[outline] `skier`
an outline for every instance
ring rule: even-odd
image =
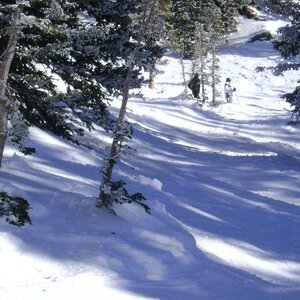
[[[231,78],[227,78],[225,84],[224,83],[224,88],[225,98],[227,103],[232,103],[233,92],[237,91],[236,90],[236,88],[232,88],[231,83]]]
[[[191,90],[193,94],[194,97],[198,99],[200,99],[199,92],[200,94],[200,83],[199,74],[197,73],[196,72],[194,76],[191,80],[188,85],[188,86]]]

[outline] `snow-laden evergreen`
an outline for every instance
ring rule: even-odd
[[[221,48],[220,59],[221,86],[229,76],[237,90],[233,103],[214,107],[208,102],[201,108],[195,101],[182,99],[183,84],[179,59],[175,53],[169,51],[158,66],[155,89],[142,88],[131,92],[128,104],[128,120],[133,127],[132,147],[137,151],[131,156],[127,156],[117,167],[115,176],[126,180],[128,192],[139,190],[143,192],[151,209],[151,216],[139,205],[127,204],[115,207],[116,216],[95,208],[94,198],[99,194],[100,169],[105,148],[112,140],[100,127],[86,136],[92,149],[83,148],[34,127],[30,128],[30,140],[37,150],[33,156],[25,156],[9,143],[5,149],[3,165],[0,175],[0,189],[12,196],[19,196],[27,199],[31,207],[29,211],[32,224],[17,228],[0,219],[0,300],[55,300],[59,299],[86,300],[147,299],[222,300],[298,300],[300,296],[300,193],[299,128],[285,125],[290,119],[289,105],[279,97],[295,86],[299,77],[299,71],[286,71],[282,77],[274,77],[271,71],[256,73],[255,69],[260,66],[275,66],[280,57],[268,41],[245,43],[250,37],[266,29],[274,33],[282,23],[270,18],[266,21],[243,20],[238,33],[230,36],[228,45]],[[117,114],[122,98],[115,98],[111,111]],[[192,69],[191,61],[185,60],[185,69]]]
[[[292,23],[284,27],[278,28],[278,36],[274,43],[274,46],[286,60],[286,61],[279,63],[276,67],[276,73],[280,74],[288,70],[300,70],[300,1],[291,1],[291,3],[285,7],[287,11],[283,12],[290,17],[291,22]],[[300,121],[300,90],[299,79],[298,85],[294,91],[288,93],[284,96],[294,109],[293,110],[293,114],[297,120],[291,122],[291,124],[299,125]]]

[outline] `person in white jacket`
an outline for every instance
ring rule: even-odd
[[[232,88],[231,83],[231,79],[229,78],[227,78],[225,83],[224,86],[224,90],[225,98],[227,103],[232,103],[233,93],[235,90],[236,92],[236,88]]]

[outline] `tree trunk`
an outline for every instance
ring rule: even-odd
[[[181,50],[180,60],[182,71],[182,75],[184,83],[184,91],[186,99],[188,99],[188,83],[186,79],[186,75],[184,63],[184,45],[182,45]]]
[[[203,26],[204,25],[200,24],[199,32],[200,38],[199,37],[200,55],[200,70],[201,92],[201,96],[203,101],[206,101],[206,96],[205,83],[206,85],[205,78],[205,69],[204,71],[205,65],[205,58],[206,52],[204,48],[205,47],[204,42],[204,33]]]
[[[126,111],[129,95],[130,83],[132,79],[132,74],[135,64],[132,62],[128,70],[126,78],[124,84],[122,97],[122,104],[119,113],[118,121],[111,146],[109,157],[107,160],[105,167],[103,171],[103,176],[102,181],[100,187],[100,193],[99,197],[100,201],[96,206],[100,207],[107,204],[109,195],[104,191],[106,191],[105,187],[108,186],[111,181],[113,169],[117,162],[117,157],[119,154],[120,146],[122,139],[118,133],[122,129],[125,117]]]
[[[151,64],[149,74],[149,84],[148,86],[151,90],[152,89],[154,88],[155,80],[156,75],[155,64]]]
[[[21,29],[18,24],[20,20],[21,11],[17,9],[12,15],[12,20],[10,30],[8,43],[6,48],[2,56],[2,60],[0,70],[0,168],[1,168],[3,157],[4,148],[7,134],[7,126],[8,118],[7,105],[8,103],[6,94],[7,92],[7,84],[11,63],[13,59],[18,41],[18,39]]]
[[[200,23],[196,23],[196,28],[195,35],[196,33],[195,46],[195,58],[193,62],[192,74],[199,73],[200,77],[200,96],[204,102],[207,99],[205,87],[206,83],[205,64],[206,52],[207,52],[205,48],[204,37],[203,24]]]
[[[149,6],[145,6],[144,9],[142,19],[142,24],[137,41],[137,44],[135,48],[131,59],[129,63],[127,74],[125,79],[124,84],[122,95],[122,104],[120,109],[117,123],[115,131],[108,158],[104,162],[103,172],[103,177],[100,186],[100,190],[99,199],[96,205],[98,207],[108,206],[109,202],[109,194],[107,190],[110,186],[112,179],[112,175],[113,169],[117,162],[120,154],[120,149],[122,141],[124,136],[121,131],[124,124],[127,106],[129,95],[130,86],[134,69],[138,61],[139,50],[141,46],[144,34],[151,23],[153,19],[154,15],[154,10],[157,4],[157,0],[152,2],[149,11],[148,16],[147,13]]]
[[[213,40],[212,49],[212,100],[214,106],[216,103],[216,50],[215,43]]]
[[[216,105],[217,103],[217,97],[221,96],[218,90],[218,84],[220,83],[219,66],[218,50],[217,45],[217,41],[216,36],[213,36],[212,41],[212,99],[213,105]]]

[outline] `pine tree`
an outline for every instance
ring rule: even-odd
[[[206,93],[205,86],[208,82],[205,65],[207,62],[207,56],[211,50],[213,63],[211,71],[213,77],[211,81],[213,89],[213,101],[217,94],[216,88],[218,81],[217,68],[217,48],[225,34],[227,34],[237,29],[238,4],[232,0],[227,1],[223,0],[216,0],[212,1],[206,0],[198,1],[194,0],[186,1],[173,0],[171,8],[172,13],[168,21],[169,27],[169,35],[176,47],[181,53],[182,60],[187,57],[193,60],[193,72],[199,70],[201,81],[202,98],[206,99]],[[185,78],[185,71],[183,68],[183,78]]]
[[[182,51],[185,58],[191,57],[192,51],[192,43],[194,39],[193,35],[195,31],[195,24],[197,20],[195,13],[197,12],[197,6],[196,1],[192,0],[191,1],[183,0],[172,0],[171,9],[171,13],[170,17],[168,21],[169,25],[169,39]]]
[[[208,84],[209,73],[208,72],[208,54],[210,43],[208,34],[204,30],[203,24],[197,23],[196,25],[196,29],[194,49],[194,53],[192,61],[192,74],[198,73],[200,78],[200,88],[201,86],[200,94],[200,98],[204,101],[208,100],[206,87]]]
[[[171,0],[159,0],[157,5],[156,12],[156,22],[153,23],[153,27],[150,42],[150,44],[148,40],[148,43],[152,49],[151,52],[153,53],[152,58],[149,62],[149,80],[148,87],[153,90],[155,83],[155,79],[157,72],[156,66],[157,60],[162,56],[164,52],[164,48],[157,46],[157,32],[159,35],[161,40],[165,38],[167,30],[166,29],[166,19],[168,18],[171,2]]]
[[[220,34],[224,35],[233,32],[237,30],[238,20],[237,21],[238,13],[238,8],[239,8],[241,4],[239,3],[242,1],[226,0],[214,0],[215,4],[219,9],[220,15],[220,19],[217,21],[222,25],[218,27],[221,31]]]
[[[7,85],[12,61],[14,57],[20,33],[21,27],[21,14],[23,7],[22,5],[16,5],[13,10],[11,14],[11,23],[9,27],[9,31],[6,37],[7,42],[3,50],[2,54],[2,58],[0,70],[0,168],[2,163],[4,147],[7,134],[8,113],[9,99],[7,95],[8,94]],[[3,35],[6,32],[2,32]]]
[[[226,34],[228,34],[237,30],[237,26],[238,6],[236,1],[215,0],[210,3],[209,10],[210,13],[204,18],[205,26],[207,32],[208,38],[210,42],[208,46],[208,51],[211,57],[210,75],[211,81],[210,85],[212,90],[212,103],[215,105],[220,94],[218,87],[220,82],[219,65],[218,50],[220,46],[224,43]]]
[[[130,41],[131,34],[129,28],[131,20],[128,15],[135,10],[136,1],[94,1],[88,0],[83,2],[75,1],[57,1],[55,7],[51,7],[44,13],[50,18],[51,26],[49,31],[41,33],[39,39],[35,38],[25,41],[31,45],[35,42],[34,48],[30,50],[35,59],[35,64],[41,64],[62,79],[66,87],[66,92],[54,91],[45,98],[44,107],[40,107],[40,112],[33,114],[29,111],[28,118],[35,124],[46,128],[73,139],[75,134],[82,131],[82,125],[92,129],[93,122],[108,129],[109,122],[108,118],[107,101],[109,96],[121,90],[126,68],[119,63],[121,59],[126,59],[133,45]],[[35,7],[34,11],[35,15],[41,11],[41,7]],[[80,121],[76,126],[72,126],[76,120]],[[38,103],[34,102],[31,106],[36,107]],[[55,13],[61,11],[60,16]],[[55,103],[60,103],[59,108]]]
[[[268,9],[269,9],[286,17],[291,20],[290,24],[284,27],[278,28],[278,35],[275,39],[273,43],[275,48],[281,55],[285,60],[285,61],[277,65],[274,71],[275,75],[279,75],[288,70],[300,70],[300,63],[294,58],[299,57],[300,53],[300,3],[295,1],[268,1]],[[287,102],[290,103],[293,108],[292,115],[296,117],[296,121],[289,122],[289,124],[300,124],[300,85],[295,88],[293,92],[283,95]]]
[[[295,60],[293,62],[293,58],[300,55],[300,4],[297,9],[295,14],[293,14],[293,20],[290,26],[287,26],[279,29],[278,33],[280,37],[274,42],[274,46],[287,61],[287,62],[278,65],[276,69],[276,73],[281,73],[287,70],[296,70],[300,69],[300,63]],[[293,114],[296,118],[296,124],[300,124],[300,85],[295,88],[293,92],[285,94],[284,97],[286,101],[290,103],[293,108]],[[289,123],[293,125],[293,122]],[[300,83],[300,79],[298,82]]]
[[[152,48],[155,43],[152,36],[155,36],[156,10],[159,2],[156,0],[150,3],[146,0],[140,3],[138,7],[140,9],[139,13],[133,16],[136,30],[135,46],[126,63],[127,67],[126,77],[123,84],[122,97],[122,102],[118,118],[116,127],[114,131],[112,143],[107,156],[104,160],[102,171],[103,176],[100,186],[100,191],[98,200],[96,206],[100,208],[103,207],[110,208],[116,203],[122,204],[123,202],[130,203],[134,202],[144,207],[149,214],[150,208],[142,201],[146,199],[142,194],[138,193],[130,195],[124,186],[125,184],[122,180],[114,181],[113,178],[113,170],[123,154],[124,144],[132,136],[132,129],[130,125],[125,119],[126,115],[127,104],[129,99],[129,91],[132,86],[134,78],[134,70],[139,67],[148,60],[155,60],[156,55],[159,55],[157,51],[157,47]],[[146,58],[143,54],[143,45],[147,51]]]
[[[24,1],[22,16],[22,30],[16,46],[8,77],[6,93],[6,104],[2,107],[7,107],[7,103],[13,103],[14,110],[19,111],[27,123],[47,129],[76,141],[76,134],[81,134],[86,126],[91,130],[94,123],[99,124],[108,130],[112,128],[107,107],[109,96],[121,91],[123,82],[126,75],[126,66],[119,63],[128,58],[134,46],[131,41],[133,34],[130,28],[132,21],[129,15],[136,10],[137,0],[103,1],[50,1],[30,0]],[[2,57],[2,66],[4,66],[4,56],[8,39],[9,22],[17,5],[12,1],[2,1],[0,5],[0,53]],[[63,83],[66,91],[59,90],[52,76],[58,77]],[[4,147],[6,132],[4,122],[0,132],[4,132],[1,146]],[[140,79],[132,82],[137,86],[141,83]],[[134,70],[133,78],[137,78],[138,70]]]
[[[190,58],[193,62],[193,68],[192,73],[199,71],[200,77],[202,84],[202,96],[204,96],[204,90],[205,74],[201,72],[205,69],[203,65],[206,52],[204,41],[204,32],[206,32],[205,24],[204,20],[207,13],[208,14],[210,2],[208,1],[198,1],[194,0],[188,1],[171,0],[171,12],[167,21],[168,23],[168,37],[167,41],[171,48],[180,53],[180,57],[182,69],[182,75],[184,86],[184,93],[187,99],[188,98],[187,81],[187,76],[184,61],[185,58]]]
[[[224,18],[222,10],[223,6],[221,4],[218,6],[217,4],[212,11],[210,16],[210,20],[208,28],[211,43],[209,48],[211,57],[211,81],[212,97],[212,101],[213,105],[217,105],[217,99],[220,95],[220,92],[218,90],[218,85],[220,82],[219,65],[218,50],[218,46],[224,42],[224,36],[235,28],[237,28],[228,24],[234,23],[235,18],[231,21],[229,21],[231,17],[231,11],[228,15],[228,18]],[[228,6],[229,11],[230,10],[230,6]]]

